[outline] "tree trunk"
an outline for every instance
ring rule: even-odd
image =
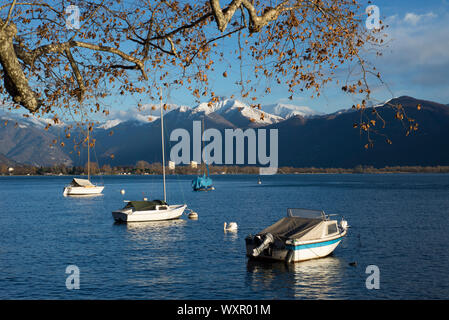
[[[29,86],[28,80],[25,75],[14,49],[13,40],[17,32],[16,26],[12,23],[11,23],[2,29],[0,27],[0,63],[3,69],[4,85],[5,88],[12,98],[15,103],[19,104],[27,109],[31,112],[34,112],[38,110],[41,104],[37,98],[36,94]],[[0,26],[4,23],[0,18]]]

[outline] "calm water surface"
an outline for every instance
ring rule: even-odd
[[[144,197],[161,198],[161,176],[123,176],[97,177],[96,182],[105,183],[104,196],[89,198],[66,198],[62,196],[63,186],[71,181],[71,177],[0,177],[0,299],[449,299],[449,174],[378,175],[280,175],[263,177],[261,186],[257,184],[257,176],[214,176],[216,191],[195,193],[190,188],[191,176],[168,177],[168,203],[177,204],[185,203],[199,214],[199,220],[190,220],[185,216],[176,221],[129,224],[115,224],[110,212],[124,206],[123,200],[138,200]],[[256,233],[284,216],[288,207],[322,209],[331,214],[343,215],[351,226],[348,235],[330,257],[290,265],[249,261],[245,255],[245,236],[251,233]],[[380,290],[368,290],[365,285],[367,265],[378,265],[380,272]],[[77,265],[80,271],[80,290],[68,290],[65,285],[67,265]],[[233,220],[239,224],[238,233],[224,233],[222,224]],[[125,196],[119,193],[125,188]],[[358,262],[352,267],[349,262]]]

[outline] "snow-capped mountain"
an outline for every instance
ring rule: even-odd
[[[13,125],[17,124],[20,128],[35,127],[44,128],[49,124],[55,127],[61,127],[65,126],[64,122],[60,121],[59,123],[55,123],[51,118],[40,117],[26,113],[8,112],[0,109],[0,117],[5,121],[9,121]]]
[[[24,117],[21,113],[11,112],[0,110],[0,154],[4,157],[16,163],[38,166],[48,166],[60,164],[72,165],[72,161],[69,156],[60,144],[61,129],[64,125],[61,123],[55,125],[53,120],[46,118],[39,118],[34,116]],[[43,130],[48,123],[52,124],[52,129],[48,130]]]
[[[276,104],[271,104],[262,106],[263,111],[283,118],[283,119],[287,119],[293,116],[312,117],[310,116],[323,115],[307,106],[299,106],[288,104],[278,103]]]
[[[408,115],[419,123],[419,130],[407,136],[402,125],[395,118],[395,114],[389,106],[374,106],[369,108],[377,107],[388,125],[384,128],[377,128],[382,135],[376,135],[375,149],[364,149],[359,130],[353,128],[353,124],[359,121],[361,115],[352,108],[321,116],[290,116],[287,120],[267,113],[264,117],[277,122],[260,127],[279,130],[279,165],[303,167],[319,166],[324,167],[353,167],[360,164],[377,166],[396,165],[447,165],[449,161],[449,141],[448,137],[449,119],[449,106],[429,101],[420,100],[409,97],[401,97],[390,101],[393,104],[401,104],[406,110]],[[43,130],[49,119],[23,117],[21,113],[5,112],[0,111],[0,162],[6,163],[10,160],[19,163],[40,166],[50,166],[63,163],[67,165],[84,166],[87,155],[81,149],[81,156],[74,152],[74,146],[83,136],[75,126],[72,130],[70,139],[65,137],[63,126],[54,125],[48,130]],[[150,114],[138,113],[143,117],[137,117],[132,114],[123,114],[129,118],[115,120],[111,118],[103,124],[103,128],[95,128],[93,135],[95,139],[95,153],[100,164],[121,165],[134,165],[139,159],[151,162],[160,162],[160,120],[149,121],[143,118],[149,116],[157,117],[157,110]],[[225,129],[246,128],[260,124],[260,111],[237,101],[223,99],[214,105],[201,104],[194,108],[183,106],[171,109],[164,117],[167,137],[166,142],[169,148],[176,143],[169,139],[171,131],[180,128],[187,130],[193,138],[193,121],[203,120],[207,129],[213,128],[223,133]],[[386,135],[394,142],[392,146],[385,142]],[[417,104],[421,104],[423,108],[417,109]],[[280,113],[288,118],[289,113]],[[273,112],[280,112],[279,108]]]
[[[189,121],[201,119],[204,115],[218,119],[222,122],[227,122],[237,127],[258,127],[273,124],[284,120],[284,117],[252,107],[238,100],[226,99],[210,104],[206,102],[200,104],[193,108],[186,106],[170,105],[165,116],[175,122],[189,120]],[[148,123],[153,122],[159,119],[159,106],[147,105],[140,108],[133,108],[126,110],[115,111],[110,114],[104,123],[98,126],[98,128],[106,129],[110,129],[124,122],[133,121],[137,123]],[[305,112],[312,114],[313,111],[306,110]]]
[[[103,129],[110,129],[122,123],[131,121],[137,124],[142,124],[154,122],[160,118],[160,104],[146,104],[140,107],[130,108],[126,110],[112,110],[109,115],[104,119],[106,120],[97,127]],[[168,108],[166,112],[170,112],[177,109],[182,108],[189,108],[185,106],[180,106],[173,104],[168,104]]]
[[[238,127],[258,127],[276,123],[284,120],[284,118],[247,105],[241,101],[229,99],[223,99],[210,105],[207,103],[202,103],[193,109],[193,113],[202,113],[208,115],[212,113],[218,114]]]

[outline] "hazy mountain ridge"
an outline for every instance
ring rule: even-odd
[[[227,128],[255,128],[278,129],[279,135],[279,166],[312,167],[353,167],[357,165],[372,165],[377,167],[399,165],[449,165],[449,106],[433,102],[407,97],[391,99],[390,104],[401,103],[408,116],[415,119],[419,124],[419,130],[406,137],[406,130],[400,121],[394,118],[394,111],[389,106],[375,105],[376,109],[388,123],[383,130],[379,122],[376,128],[378,134],[371,134],[374,144],[373,148],[364,149],[367,139],[358,129],[354,129],[353,124],[360,121],[360,113],[353,109],[340,110],[331,114],[319,114],[312,112],[302,115],[299,109],[284,118],[275,115],[266,118],[268,123],[255,123],[248,118],[257,114],[243,112],[255,109],[232,100],[223,99],[221,104],[211,107],[201,104],[195,108],[183,106],[171,109],[164,117],[167,157],[170,149],[176,142],[170,142],[170,134],[174,129],[181,128],[185,129],[192,135],[192,122],[204,120],[206,129],[214,128],[222,132]],[[99,126],[93,131],[93,136],[96,140],[93,161],[98,161],[100,166],[104,164],[119,165],[133,165],[140,160],[155,162],[161,162],[160,145],[160,119],[155,117],[152,121],[131,120],[118,122],[112,126]],[[73,150],[73,142],[66,139],[64,149],[58,145],[48,147],[57,136],[58,129],[44,131],[42,126],[25,120],[16,126],[11,122],[6,126],[0,125],[0,152],[7,158],[17,162],[40,165],[59,163],[83,165],[86,160],[86,153],[83,149],[80,157]],[[392,141],[392,145],[386,143],[385,135]],[[416,108],[418,104],[422,105],[421,111]],[[371,107],[364,110],[368,115]]]

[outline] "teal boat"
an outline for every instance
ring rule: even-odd
[[[207,162],[208,161],[203,161],[206,162],[206,170],[204,170],[204,172],[202,176],[198,176],[194,179],[192,181],[192,187],[194,191],[210,191],[215,189],[213,185],[212,179],[209,176],[209,168]],[[202,125],[202,132],[204,129],[204,120],[203,118]]]
[[[192,187],[194,191],[209,191],[214,190],[212,179],[209,176],[209,170],[207,164],[207,176],[205,172],[202,176],[197,176],[196,178],[192,180]]]

